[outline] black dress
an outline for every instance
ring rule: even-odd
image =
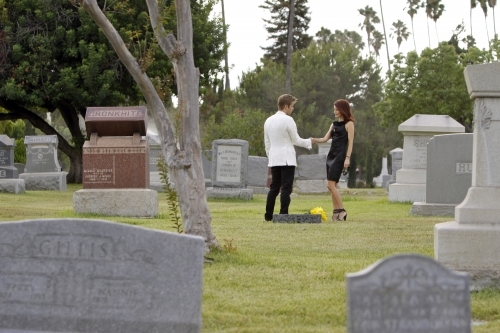
[[[326,166],[327,174],[327,179],[338,183],[339,181],[342,170],[343,169],[346,156],[348,139],[348,135],[347,131],[345,127],[346,121],[334,121],[332,130],[331,135],[331,146],[329,152],[327,156]]]

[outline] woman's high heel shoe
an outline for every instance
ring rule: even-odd
[[[340,209],[334,209],[332,217],[332,221],[338,221],[338,216],[340,212]]]
[[[346,213],[345,209],[338,209],[337,221],[344,220],[344,222],[347,218],[347,211]]]

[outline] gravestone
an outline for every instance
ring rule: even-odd
[[[327,142],[323,143],[317,143],[318,147],[318,154],[328,155],[331,145],[331,140],[330,138]]]
[[[391,177],[389,174],[387,164],[387,157],[383,157],[382,159],[382,163],[381,174],[377,177],[374,178],[374,182],[376,186],[386,188],[387,184]]]
[[[500,287],[500,204],[500,174],[498,170],[500,159],[500,63],[495,63],[480,65],[468,65],[464,71],[468,91],[474,102],[474,114],[472,168],[472,183],[463,201],[455,207],[455,217],[454,221],[437,224],[434,229],[434,252],[436,260],[453,270],[469,272],[474,289],[480,289],[484,287]]]
[[[149,188],[158,192],[163,192],[164,190],[163,188],[164,184],[162,183],[160,173],[158,167],[158,161],[162,154],[162,150],[160,140],[158,136],[149,132],[146,138],[148,142],[149,150],[149,161],[150,177]]]
[[[206,150],[202,151],[202,165],[204,174],[205,182],[205,188],[212,187],[212,182],[211,178],[212,174],[212,151],[210,150]]]
[[[399,125],[398,130],[404,134],[404,143],[403,147],[404,151],[402,166],[397,172],[397,181],[389,186],[389,201],[406,202],[425,201],[426,191],[427,144],[428,141],[435,135],[457,133],[464,133],[465,127],[450,117],[445,115],[416,114],[404,122]]]
[[[212,186],[206,189],[207,198],[240,198],[246,200],[251,200],[253,196],[253,190],[247,188],[248,174],[248,142],[244,140],[234,139],[224,140],[226,139],[214,140],[212,146]]]
[[[0,332],[136,333],[201,332],[202,271],[203,267],[204,243],[203,237],[172,233],[127,225],[109,221],[82,219],[44,219],[0,223]]]
[[[313,154],[311,155],[301,155],[297,156],[297,165],[298,175],[297,180],[294,181],[294,185],[296,192],[300,194],[313,193],[328,193],[326,174],[326,154]]]
[[[19,179],[19,175],[18,170],[14,165],[14,158],[15,140],[8,137],[7,135],[1,134],[0,137],[0,193],[12,193],[17,194],[25,192],[25,184],[23,179]]]
[[[88,137],[83,146],[83,189],[75,192],[73,197],[74,209],[76,213],[91,213],[107,215],[150,217],[158,215],[158,192],[149,189],[150,173],[149,146],[147,140],[141,138],[146,135],[147,111],[146,106],[134,106],[132,107],[88,107],[85,117],[86,130]]]
[[[347,274],[347,333],[354,333],[467,333],[471,333],[471,318],[469,280],[468,274],[453,272],[429,257],[415,254],[401,254],[386,258],[359,272]]]
[[[402,165],[403,153],[403,149],[399,148],[396,148],[390,151],[391,157],[391,178],[387,183],[387,189],[389,189],[389,185],[390,185],[396,182],[396,175],[398,170],[401,169]]]
[[[267,194],[270,188],[267,186],[268,170],[268,157],[252,156],[248,156],[248,177],[247,188],[252,189],[254,194]]]
[[[20,178],[25,180],[25,190],[53,190],[66,191],[66,178],[67,172],[62,171],[58,161],[57,151],[58,143],[57,135],[41,135],[39,136],[25,136],[24,143],[26,147],[26,164],[24,173],[20,174]]]
[[[438,135],[431,138],[427,146],[426,198],[426,202],[417,202],[413,203],[410,213],[411,215],[432,216],[436,215],[449,216],[454,216],[455,207],[463,201],[472,182],[472,157],[473,133],[461,133],[457,134]]]

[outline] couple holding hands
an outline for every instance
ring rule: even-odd
[[[278,98],[278,111],[267,119],[264,125],[265,148],[271,170],[272,179],[266,203],[265,221],[272,221],[276,198],[281,191],[280,200],[281,206],[279,214],[288,214],[296,164],[296,157],[294,145],[312,150],[312,143],[323,143],[332,140],[326,163],[326,176],[334,210],[333,209],[332,221],[347,220],[347,215],[337,186],[343,169],[347,170],[350,165],[350,158],[353,146],[354,132],[354,119],[352,115],[350,103],[344,99],[335,100],[333,109],[336,120],[332,124],[323,138],[302,139],[298,134],[296,124],[291,115],[298,98],[285,93]]]

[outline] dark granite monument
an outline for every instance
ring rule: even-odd
[[[149,188],[149,147],[147,141],[140,137],[146,135],[147,111],[145,106],[133,107],[88,108],[85,119],[87,133],[89,140],[85,141],[83,148],[83,189],[140,188]]]
[[[127,216],[150,217],[158,215],[158,193],[154,190],[149,189],[150,183],[150,165],[148,140],[141,138],[146,135],[147,121],[147,108],[143,106],[136,106],[132,107],[89,107],[86,114],[85,121],[88,138],[83,147],[83,189],[75,192],[73,199],[75,213],[94,213],[112,216]]]
[[[19,174],[17,169],[14,164],[14,158],[15,140],[10,138],[7,136],[2,134],[0,137],[0,192],[9,193],[24,193],[25,189],[25,184],[23,179],[19,179]]]

